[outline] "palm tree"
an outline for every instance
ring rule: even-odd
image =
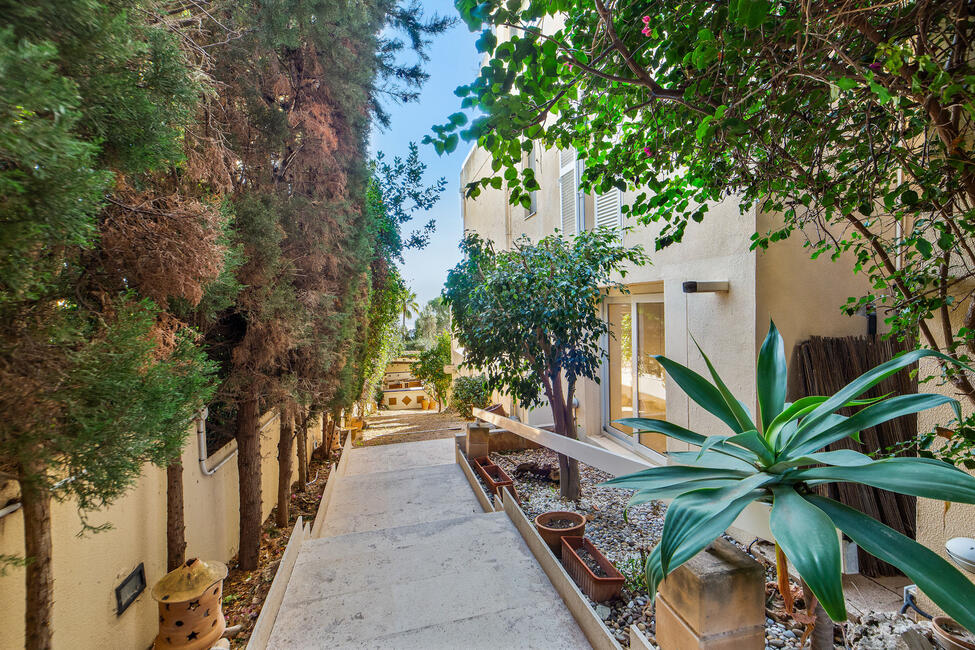
[[[401,293],[400,303],[403,319],[403,325],[402,325],[404,337],[405,337],[407,332],[406,325],[407,319],[412,317],[419,309],[419,305],[417,301],[417,296],[415,292],[405,288],[402,294]]]

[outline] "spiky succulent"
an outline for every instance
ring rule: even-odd
[[[952,361],[940,352],[925,349],[908,352],[868,371],[831,396],[808,396],[791,403],[785,401],[787,372],[783,341],[772,322],[757,361],[757,392],[761,418],[756,424],[744,404],[733,396],[702,351],[713,382],[664,356],[656,357],[673,380],[702,408],[719,418],[731,429],[731,434],[705,436],[665,421],[630,417],[618,421],[639,431],[655,432],[701,448],[697,451],[669,453],[676,463],[610,479],[605,485],[636,490],[629,505],[665,498],[673,499],[667,511],[661,541],[650,554],[645,569],[651,596],[668,574],[701,551],[728,528],[751,501],[770,504],[770,528],[777,543],[832,619],[839,622],[847,618],[841,575],[841,552],[837,528],[869,553],[899,568],[933,601],[966,628],[975,631],[975,586],[952,565],[928,548],[861,513],[834,500],[816,494],[812,487],[831,482],[858,483],[908,495],[971,504],[975,503],[975,478],[947,463],[935,459],[899,457],[876,460],[854,450],[820,451],[826,446],[892,419],[949,403],[960,418],[959,402],[939,394],[912,394],[857,400],[860,396],[886,378],[927,356]],[[862,407],[849,418],[835,412],[843,407]]]

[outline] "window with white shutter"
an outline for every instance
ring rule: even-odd
[[[617,188],[613,188],[605,194],[596,194],[594,199],[595,223],[595,227],[601,227],[616,230],[620,230],[622,226],[621,213],[621,191]]]
[[[577,176],[576,154],[574,149],[560,151],[559,156],[560,166],[559,183],[561,211],[561,231],[567,235],[573,235],[577,234],[578,210],[578,199]]]

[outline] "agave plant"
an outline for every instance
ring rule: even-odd
[[[928,355],[951,360],[934,350],[915,350],[901,355],[865,373],[831,396],[809,396],[792,403],[785,402],[787,368],[782,339],[772,322],[757,361],[757,392],[761,418],[756,424],[744,404],[732,395],[702,350],[713,383],[684,366],[660,355],[656,357],[671,377],[697,404],[720,419],[732,430],[729,435],[705,436],[665,421],[637,418],[620,419],[620,423],[641,431],[655,432],[701,448],[697,451],[669,453],[678,464],[653,468],[609,480],[605,485],[636,490],[627,507],[656,499],[671,498],[661,539],[648,558],[644,571],[652,597],[666,575],[699,553],[727,529],[750,502],[770,503],[770,527],[776,542],[777,554],[790,561],[833,621],[847,620],[841,577],[841,553],[837,528],[868,552],[900,569],[949,615],[970,630],[975,630],[975,585],[936,553],[868,516],[814,492],[813,486],[833,482],[854,482],[913,496],[975,504],[975,479],[956,467],[935,459],[898,457],[877,460],[854,450],[821,451],[824,447],[849,436],[857,440],[859,431],[902,416],[950,403],[960,419],[959,403],[950,397],[933,394],[914,394],[859,400],[860,396],[886,378]],[[849,418],[835,412],[843,407],[862,407]],[[786,565],[779,562],[780,581]]]

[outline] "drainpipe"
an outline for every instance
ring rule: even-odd
[[[19,510],[22,506],[22,502],[19,501],[0,509],[0,519]],[[72,482],[78,477],[74,476],[70,476],[55,483],[51,489],[53,491],[58,489],[64,485]]]
[[[198,412],[196,419],[197,423],[197,431],[199,451],[199,462],[201,472],[206,476],[211,476],[239,452],[236,448],[215,466],[211,469],[207,468],[206,463],[208,459],[207,451],[205,422],[208,415],[208,408],[204,408]]]

